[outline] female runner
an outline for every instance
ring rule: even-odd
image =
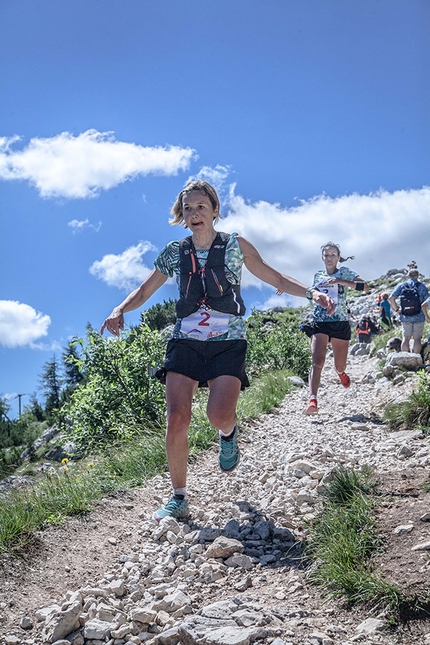
[[[356,272],[344,266],[339,268],[338,264],[354,257],[342,258],[339,245],[329,242],[322,247],[322,259],[326,267],[315,274],[312,287],[331,297],[336,306],[334,312],[323,308],[317,303],[314,310],[312,322],[300,327],[311,339],[312,364],[309,377],[310,400],[304,414],[316,414],[318,410],[317,396],[323,367],[325,362],[327,346],[330,341],[333,350],[334,362],[341,384],[346,388],[350,388],[350,377],[345,373],[351,330],[347,305],[347,292],[349,288],[361,291],[368,291],[369,287]]]

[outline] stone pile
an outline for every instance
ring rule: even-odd
[[[269,645],[349,645],[355,642],[389,644],[394,643],[382,616],[361,616],[357,613],[343,613],[339,621],[333,605],[322,603],[309,581],[302,557],[309,523],[314,519],[318,509],[318,496],[338,466],[373,466],[378,472],[405,471],[405,478],[411,469],[430,466],[430,443],[419,430],[389,433],[379,416],[386,404],[406,397],[411,390],[416,374],[396,385],[388,377],[376,378],[378,358],[350,357],[351,388],[343,390],[328,358],[319,398],[320,414],[312,419],[302,414],[307,401],[307,391],[300,379],[292,380],[296,390],[285,399],[280,409],[252,423],[240,435],[242,458],[237,470],[227,476],[217,472],[215,450],[201,456],[190,468],[189,487],[191,518],[180,522],[168,517],[157,524],[147,518],[154,509],[146,509],[136,516],[135,544],[129,553],[123,553],[99,579],[84,582],[51,605],[40,609],[33,615],[22,615],[20,625],[4,636],[5,645],[38,645],[45,642],[61,645]],[[154,477],[149,486],[161,502],[169,495],[168,475]]]

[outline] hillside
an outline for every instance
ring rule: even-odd
[[[361,607],[351,610],[339,601],[323,599],[318,588],[309,583],[309,571],[301,567],[300,555],[309,524],[318,509],[317,489],[335,466],[371,466],[377,475],[380,498],[376,516],[378,529],[385,537],[384,547],[374,563],[379,573],[413,595],[429,585],[430,499],[429,487],[430,441],[418,430],[391,433],[380,418],[386,403],[406,397],[415,384],[414,374],[397,386],[387,379],[371,379],[378,360],[351,355],[348,366],[353,386],[347,391],[340,386],[329,356],[324,372],[320,398],[321,413],[314,419],[302,415],[307,397],[306,388],[298,388],[286,397],[280,408],[241,429],[242,460],[236,471],[227,477],[218,473],[215,448],[199,456],[190,469],[189,489],[193,515],[187,523],[169,521],[157,527],[148,519],[169,488],[167,475],[154,477],[146,487],[103,499],[91,513],[39,534],[19,560],[7,559],[1,572],[0,597],[1,635],[6,645],[36,645],[42,642],[119,645],[123,643],[225,645],[349,644],[354,642],[410,645],[429,642],[430,621],[414,621],[392,628],[381,608],[371,610]],[[46,607],[57,605],[45,625]],[[62,640],[80,625],[84,628]]]

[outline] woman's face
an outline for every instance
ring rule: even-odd
[[[218,211],[213,209],[212,203],[206,194],[199,190],[193,190],[184,196],[182,202],[182,210],[185,226],[198,235],[207,231],[213,227],[214,220],[218,215]]]
[[[328,273],[333,273],[336,269],[340,256],[336,248],[337,247],[329,247],[324,247],[322,254],[322,258]]]

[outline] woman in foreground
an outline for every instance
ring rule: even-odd
[[[189,237],[167,244],[154,262],[155,268],[144,282],[113,310],[103,323],[101,333],[106,329],[117,337],[124,326],[124,314],[141,306],[174,274],[180,291],[176,309],[177,318],[172,337],[167,346],[164,368],[157,375],[166,385],[167,421],[166,450],[173,491],[169,501],[155,512],[153,518],[158,521],[167,516],[178,518],[187,516],[189,512],[186,485],[188,450],[187,434],[191,419],[192,399],[198,387],[209,386],[207,413],[210,422],[219,432],[220,437],[218,462],[222,472],[230,472],[237,466],[240,456],[237,439],[236,406],[240,391],[249,384],[245,372],[246,337],[244,316],[245,306],[240,292],[241,272],[243,264],[258,278],[278,289],[296,296],[312,299],[321,309],[328,308],[328,314],[332,313],[334,306],[330,296],[314,289],[310,289],[293,278],[284,275],[266,264],[254,246],[236,233],[228,234],[216,232],[214,225],[219,217],[220,202],[215,189],[205,181],[192,181],[180,192],[172,208],[172,225],[184,225],[191,233]]]

